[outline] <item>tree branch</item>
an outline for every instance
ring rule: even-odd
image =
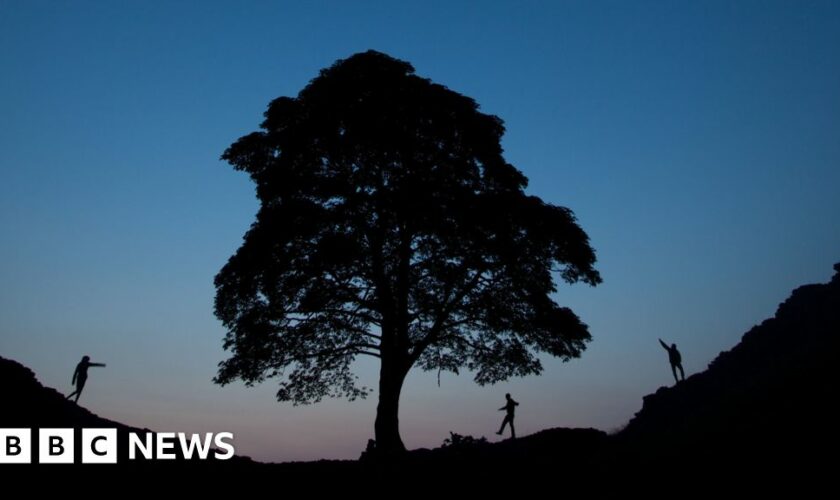
[[[462,300],[479,282],[486,269],[478,269],[469,283],[460,290],[456,297],[447,303],[443,304],[434,323],[430,328],[426,336],[417,343],[411,351],[409,358],[412,364],[417,360],[422,352],[438,338],[443,329],[444,322],[450,313],[449,309]]]
[[[285,313],[288,314],[298,314],[310,316],[321,313],[328,314],[336,314],[352,316],[377,326],[381,326],[379,320],[371,315],[357,310],[334,309],[323,308],[313,311],[290,310]]]
[[[343,354],[349,351],[354,351],[353,354],[363,354],[379,356],[380,355],[370,352],[365,351],[362,349],[370,349],[378,351],[380,349],[378,345],[363,343],[358,343],[356,344],[350,344],[342,347],[331,349],[326,349],[313,353],[307,354],[300,356],[292,356],[288,361],[301,361],[314,358],[323,357],[329,357]]]

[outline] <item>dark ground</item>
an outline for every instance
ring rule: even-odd
[[[157,475],[183,479],[216,477],[245,484],[286,483],[335,488],[370,488],[393,481],[410,488],[445,492],[454,487],[460,490],[537,486],[563,492],[646,492],[654,496],[719,491],[780,491],[792,488],[799,494],[833,487],[838,440],[837,375],[840,322],[840,264],[831,282],[800,287],[779,307],[775,316],[752,328],[732,350],[721,353],[704,372],[693,375],[675,387],[663,387],[645,398],[641,409],[622,431],[611,436],[594,429],[548,429],[529,436],[492,444],[453,435],[452,444],[431,450],[413,450],[404,456],[356,461],[325,461],[298,463],[262,464],[240,457],[227,461],[130,462],[122,455],[118,466],[0,465],[0,477],[34,471],[46,476],[73,470],[85,476]],[[128,431],[141,432],[97,416],[67,400],[54,389],[42,387],[31,370],[11,360],[0,358],[0,378],[4,395],[0,417],[0,428],[89,427],[118,427],[121,453],[126,454]]]

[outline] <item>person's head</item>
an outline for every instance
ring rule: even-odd
[[[509,393],[506,393],[505,397],[507,398],[505,399],[510,399],[511,397]]]
[[[676,350],[677,348],[677,346],[674,342],[671,347],[672,347],[672,349]]]
[[[88,355],[84,355],[86,356],[83,356],[82,361],[83,362],[89,362],[90,358]]]

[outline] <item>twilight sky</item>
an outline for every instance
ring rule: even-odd
[[[222,351],[223,328],[212,314],[213,276],[237,248],[257,209],[252,183],[218,158],[230,142],[256,129],[270,99],[295,95],[322,68],[354,53],[372,48],[411,62],[419,74],[476,99],[484,112],[499,115],[506,123],[505,156],[532,180],[528,192],[574,210],[596,249],[604,283],[596,288],[562,285],[556,298],[588,323],[594,339],[581,358],[567,363],[546,359],[544,375],[478,388],[468,374],[436,376],[413,370],[402,393],[401,428],[407,447],[438,447],[450,431],[495,439],[506,391],[519,401],[516,427],[520,435],[555,426],[621,427],[640,407],[642,396],[673,380],[658,337],[679,344],[688,374],[703,370],[719,351],[732,347],[749,327],[770,315],[795,285],[828,280],[840,251],[840,3],[832,1],[572,2],[338,1],[276,2],[60,2],[0,0],[0,354],[30,366],[44,384],[69,394],[72,371],[84,353],[109,366],[93,369],[80,403],[104,417],[155,430],[235,432],[237,452],[265,461],[357,457],[373,430],[376,397],[361,401],[333,400],[303,408],[275,402],[272,382],[252,389],[211,384]],[[375,386],[376,364],[365,358],[357,368],[363,383]]]

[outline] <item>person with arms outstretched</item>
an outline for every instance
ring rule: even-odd
[[[496,434],[500,435],[502,434],[506,425],[509,424],[511,432],[511,438],[515,438],[514,417],[515,411],[515,407],[520,404],[511,398],[509,393],[505,395],[506,399],[506,404],[498,411],[506,411],[506,415],[499,430]]]
[[[87,372],[89,367],[105,367],[105,363],[91,363],[89,356],[85,355],[78,364],[74,372],[72,380],[72,384],[76,386],[76,390],[65,398],[68,399],[75,395],[75,402],[77,403],[87,379]]]
[[[659,341],[663,348],[668,352],[669,360],[676,383],[678,383],[685,380],[684,373],[681,361],[682,361],[681,355],[675,343],[669,346],[659,338]],[[677,368],[680,373],[680,378],[677,377]]]

